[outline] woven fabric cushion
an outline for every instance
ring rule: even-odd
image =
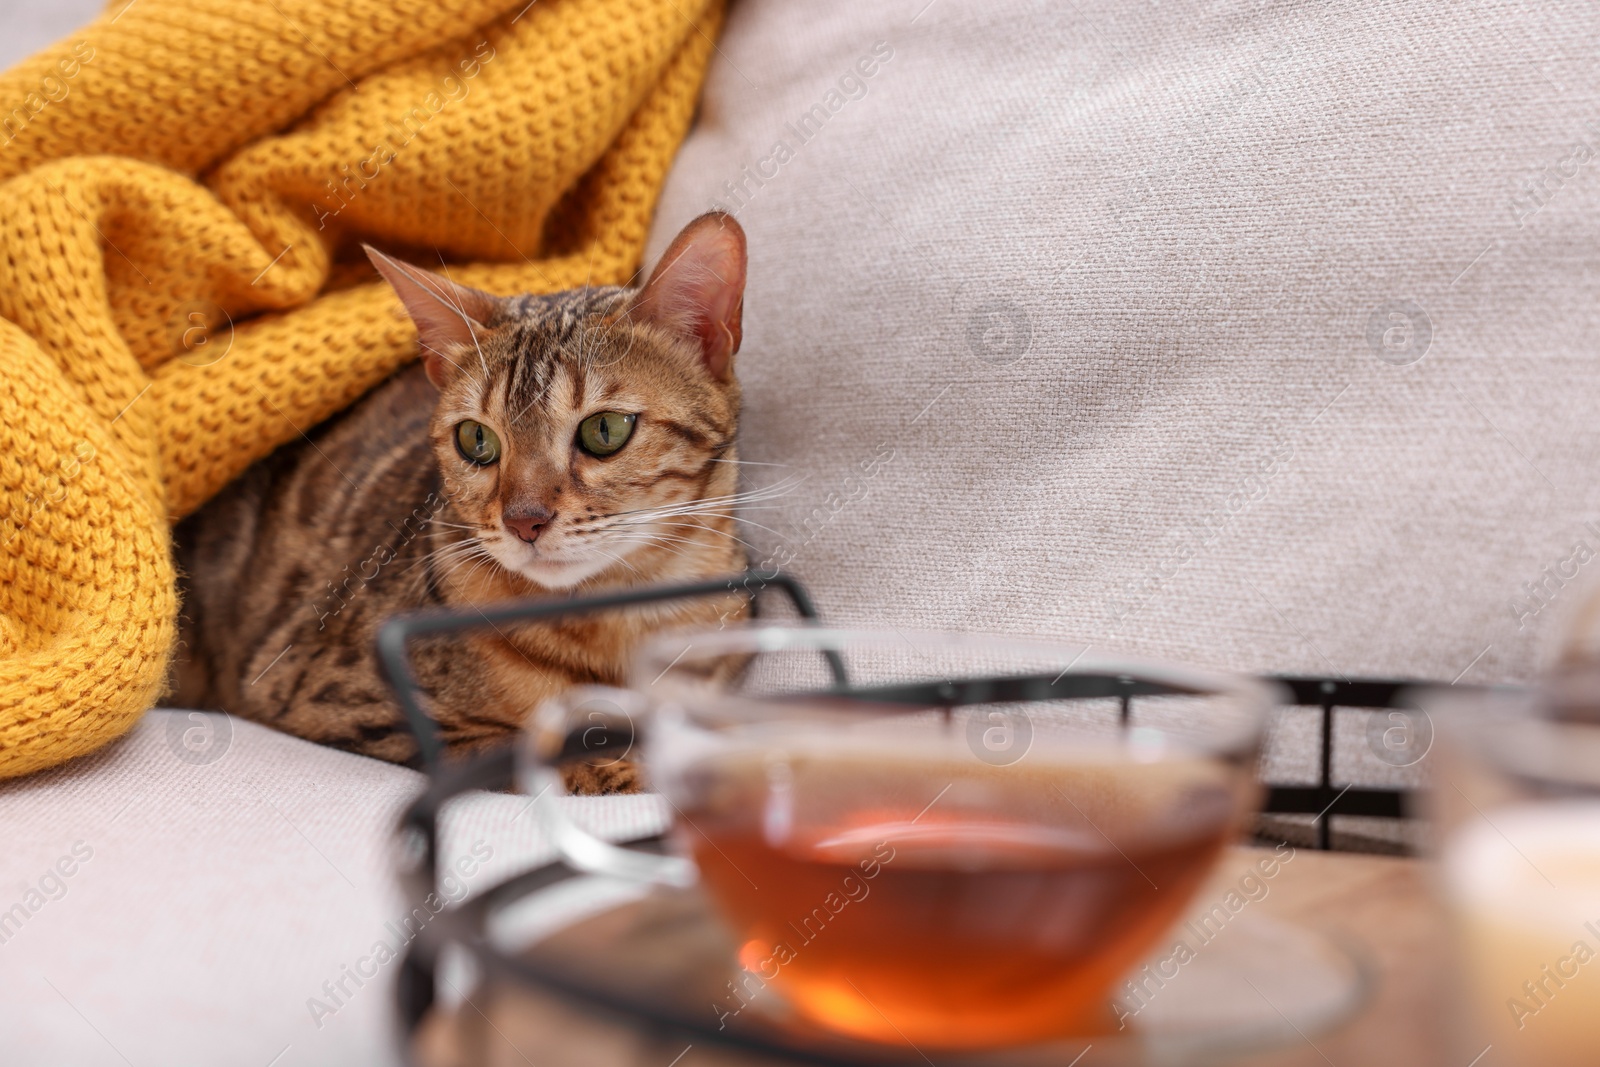
[[[1600,549],[1595,516],[1600,399],[1600,123],[1593,56],[1578,45],[1600,33],[1594,5],[1195,2],[838,2],[798,5],[749,0],[734,7],[702,110],[666,188],[651,247],[657,253],[689,216],[717,206],[734,211],[749,233],[751,260],[740,373],[747,389],[742,439],[749,487],[773,487],[749,531],[759,559],[794,571],[835,621],[1059,636],[1118,651],[1245,670],[1485,681],[1528,677],[1575,581]]]
[[[423,785],[418,773],[305,742],[244,721],[180,711],[152,711],[129,734],[102,752],[30,778],[0,783],[0,823],[8,828],[0,866],[0,1020],[7,1067],[124,1067],[128,1063],[224,1067],[385,1065],[399,1062],[392,1011],[398,962],[383,953],[401,949],[434,908],[402,897],[394,878],[394,832],[401,810]],[[454,876],[444,895],[461,900],[551,856],[528,796],[472,793],[446,810],[442,850]],[[576,823],[618,841],[659,832],[665,825],[664,801],[642,795],[565,800]]]

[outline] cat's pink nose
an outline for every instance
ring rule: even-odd
[[[524,505],[504,508],[503,520],[506,527],[522,541],[531,544],[535,542],[554,517],[554,513],[551,509],[535,505]]]

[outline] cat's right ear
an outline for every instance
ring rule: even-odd
[[[363,245],[373,265],[398,295],[418,331],[427,376],[436,387],[443,388],[459,368],[456,359],[462,350],[474,348],[502,305],[502,298],[455,283],[446,278],[391,257],[368,245]]]

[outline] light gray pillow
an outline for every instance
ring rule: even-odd
[[[337,751],[221,714],[154,709],[125,737],[89,756],[30,777],[0,782],[0,823],[8,829],[0,867],[0,1023],[7,1067],[138,1063],[260,1067],[269,1063],[385,1067],[399,1062],[393,1004],[399,954],[444,903],[404,898],[396,881],[396,831],[400,815],[424,784],[416,771]],[[550,859],[553,852],[527,796],[478,793],[453,801],[441,823],[442,897],[463,899]],[[609,840],[661,832],[667,816],[659,796],[568,798],[567,811],[578,825]]]
[[[1592,42],[1600,37],[1600,7],[1478,4],[1181,2],[741,2],[734,5],[698,122],[666,186],[651,255],[693,214],[723,206],[749,230],[751,256],[743,351],[745,484],[772,497],[747,512],[758,559],[783,563],[810,585],[827,617],[845,622],[1054,635],[1117,650],[1236,669],[1485,681],[1529,676],[1557,608],[1600,547],[1599,510],[1600,102]]]

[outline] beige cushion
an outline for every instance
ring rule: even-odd
[[[391,844],[399,813],[422,786],[418,773],[318,746],[244,721],[177,711],[153,711],[125,738],[98,754],[28,779],[0,782],[0,825],[7,827],[0,868],[0,1027],[6,1067],[150,1064],[253,1067],[322,1064],[345,1067],[396,1063],[391,1011],[397,961],[376,966],[375,944],[401,944],[395,932],[418,901],[404,902],[395,883]],[[458,879],[446,892],[463,898],[551,855],[526,796],[475,794],[450,810],[442,848]],[[579,825],[614,840],[660,831],[665,821],[660,798],[639,796],[565,800]],[[359,987],[345,978],[348,997],[329,998],[322,983],[340,981],[346,966],[378,973]]]
[[[1484,680],[1527,675],[1555,608],[1528,613],[1525,587],[1600,540],[1589,528],[1600,437],[1593,415],[1598,160],[1576,163],[1575,140],[1599,146],[1587,54],[1600,11],[1391,3],[1308,10],[1251,3],[810,3],[736,3],[703,110],[662,203],[654,254],[687,218],[729,198],[723,182],[746,181],[752,261],[741,372],[747,387],[744,457],[751,486],[787,485],[750,538],[809,582],[828,616],[848,622],[1041,633],[1237,669],[1416,674]],[[392,1063],[386,1023],[392,965],[318,1029],[306,1004],[402,912],[389,864],[390,829],[417,776],[236,722],[226,756],[210,764],[181,761],[186,715],[156,711],[113,749],[35,779],[0,784],[0,908],[24,903],[63,858],[73,870],[0,946],[0,1025],[7,1063],[267,1065]],[[483,885],[546,854],[520,797],[479,797],[457,818],[454,854],[483,840],[494,854],[469,882]],[[648,797],[574,804],[575,816],[616,837],[660,827],[662,812]],[[1280,766],[1308,772],[1314,731],[1288,725]],[[1424,308],[1431,327],[1397,353],[1406,323],[1387,319],[1396,301]],[[1345,774],[1385,772],[1358,743],[1339,754]],[[820,104],[806,143],[786,128]],[[894,55],[857,66],[882,39]],[[776,174],[758,189],[744,165]]]
[[[1600,8],[1368,5],[950,3],[894,3],[792,4],[755,0],[735,5],[698,125],[680,156],[658,216],[653,253],[694,213],[725,204],[749,230],[752,264],[739,369],[746,387],[743,450],[751,486],[806,479],[753,518],[752,540],[807,580],[833,618],[1074,636],[1097,646],[1245,669],[1457,676],[1483,680],[1526,674],[1548,612],[1519,623],[1512,607],[1545,567],[1569,558],[1599,495],[1600,160],[1572,162],[1574,145],[1600,146],[1589,59],[1575,45],[1600,33]],[[803,145],[790,129],[880,42],[894,55]],[[1426,354],[1385,349],[1390,304],[1419,306],[1432,328]],[[748,166],[777,174],[742,202],[727,192]],[[1528,218],[1524,183],[1545,174],[1548,205]],[[787,164],[762,163],[781,140],[794,152]]]
[[[734,6],[697,127],[684,146],[657,217],[653,254],[689,217],[718,205],[734,211],[749,233],[751,260],[739,370],[747,391],[741,438],[748,485],[787,490],[748,515],[759,558],[784,564],[809,584],[828,618],[852,623],[1047,634],[1121,651],[1243,670],[1489,681],[1529,676],[1553,617],[1524,588],[1571,564],[1578,541],[1600,552],[1600,526],[1590,527],[1599,479],[1600,119],[1585,42],[1600,37],[1600,7],[1382,4],[907,2],[804,4],[751,0]],[[1358,744],[1344,773],[1381,773]]]

